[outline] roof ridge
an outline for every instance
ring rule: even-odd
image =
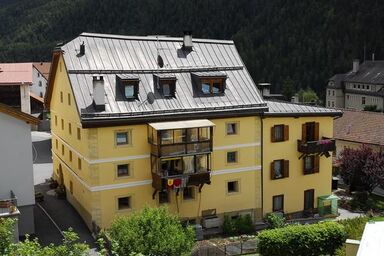
[[[135,36],[127,35],[106,34],[100,33],[93,33],[83,32],[78,36],[89,37],[103,38],[116,39],[132,40],[151,41],[178,41],[182,42],[183,41],[183,37],[176,37],[160,35]],[[192,41],[195,42],[205,43],[226,44],[234,44],[234,40],[209,39],[197,38],[193,38]]]

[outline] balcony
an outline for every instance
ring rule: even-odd
[[[323,137],[321,140],[315,141],[306,141],[298,140],[298,151],[304,154],[326,154],[330,151],[334,151],[336,149],[335,140],[336,139],[332,139]]]
[[[0,199],[0,218],[5,217],[15,216],[20,214],[20,213],[17,207],[17,198],[14,196],[12,190],[11,193],[11,198],[4,199]]]
[[[188,186],[196,186],[206,184],[210,184],[210,172],[211,171],[208,170],[199,172],[195,173],[167,176],[156,173],[152,173],[152,181],[153,179],[152,186],[157,190],[162,191],[167,189],[171,189],[184,188]]]
[[[151,145],[151,153],[156,156],[159,157],[170,157],[174,156],[187,155],[204,153],[208,153],[212,152],[211,141],[204,141],[202,142],[191,142],[175,144],[165,145]]]

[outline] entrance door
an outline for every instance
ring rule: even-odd
[[[304,210],[310,210],[314,209],[314,189],[312,189],[304,191]]]

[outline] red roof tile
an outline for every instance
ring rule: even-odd
[[[337,139],[357,142],[359,143],[380,145],[384,145],[384,114],[382,113],[352,110],[343,110],[343,116],[334,120],[334,138]]]

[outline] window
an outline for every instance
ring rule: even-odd
[[[77,139],[80,140],[81,140],[81,129],[79,128],[77,128]]]
[[[212,78],[201,79],[201,90],[203,94],[219,94],[224,93],[225,87],[225,82],[224,78],[216,78],[218,79]]]
[[[42,87],[42,82],[40,80],[38,84],[39,84],[39,87]]]
[[[369,84],[368,86],[367,84],[366,89],[369,90],[370,88]]]
[[[64,156],[65,152],[65,149],[63,143],[61,146],[62,155]]]
[[[233,151],[231,152],[227,152],[227,163],[237,163],[238,159],[238,153],[237,151]]]
[[[234,193],[239,192],[239,181],[231,181],[227,182],[227,193]]]
[[[65,120],[61,119],[61,129],[64,130],[64,121]]]
[[[282,125],[276,125],[271,128],[271,142],[276,142],[285,141],[289,139],[289,126],[280,124]]]
[[[70,135],[72,134],[71,123],[68,123],[68,131]]]
[[[362,85],[362,89],[365,89],[365,85]]]
[[[335,107],[334,101],[332,101],[332,107]]]
[[[311,141],[318,141],[319,139],[319,123],[317,122],[308,122],[303,124],[302,125],[302,139],[304,142]]]
[[[159,80],[159,89],[163,96],[166,97],[175,97],[176,85],[176,80]]]
[[[38,77],[40,77],[40,73],[38,71],[37,76]]]
[[[120,210],[131,209],[132,205],[131,207],[131,197],[129,196],[125,197],[122,197],[118,198],[118,210]]]
[[[81,170],[82,168],[82,162],[80,158],[78,158],[78,170]]]
[[[130,176],[130,167],[129,169],[130,165],[128,164],[120,164],[122,165],[117,165],[117,177],[125,177]]]
[[[73,183],[74,182],[70,181],[70,193],[73,194]]]
[[[60,102],[63,103],[63,92],[60,92]]]
[[[137,99],[138,99],[139,87],[139,78],[137,77],[128,76],[124,75],[116,75],[116,83],[121,89],[122,93],[125,98],[130,100]]]
[[[350,97],[349,96],[349,95],[346,95],[347,99],[348,101]]]
[[[159,202],[160,204],[169,203],[169,195],[167,191],[160,191],[159,194]]]
[[[58,119],[56,115],[55,116],[55,126],[59,125],[58,124]]]
[[[328,90],[328,96],[330,96],[330,91],[332,90]]]
[[[69,161],[72,162],[72,152],[73,151],[69,150]]]
[[[41,91],[40,93],[40,97],[43,97],[43,93]]]
[[[319,172],[319,156],[315,156],[311,155],[313,156],[306,156],[303,158],[304,170],[304,174],[308,174],[317,173]]]
[[[358,84],[358,89],[360,89],[360,84]]]
[[[310,210],[314,209],[314,189],[304,190],[304,210]]]
[[[130,99],[135,98],[135,86],[131,84],[127,85],[125,85],[124,88],[124,94],[127,99]]]
[[[71,95],[68,93],[67,98],[69,107],[71,104]]]
[[[327,105],[328,105],[329,108],[330,106],[330,102],[329,100]]]
[[[273,196],[273,211],[276,212],[276,211],[283,212],[284,210],[284,195],[275,195],[277,196]]]
[[[55,146],[57,150],[58,148],[58,140],[56,138],[55,142]]]
[[[130,144],[130,131],[124,131],[120,132],[116,132],[115,134],[115,137],[116,145],[125,145]]]
[[[362,105],[365,105],[366,103],[366,97],[362,97]]]
[[[226,134],[229,135],[234,135],[238,134],[238,123],[236,122],[232,122],[234,123],[227,123],[226,126]]]
[[[183,200],[190,200],[195,198],[195,191],[194,187],[185,187],[183,190]]]
[[[272,162],[271,163],[271,179],[277,179],[289,177],[289,162],[290,161],[281,159],[282,160],[276,160]]]

